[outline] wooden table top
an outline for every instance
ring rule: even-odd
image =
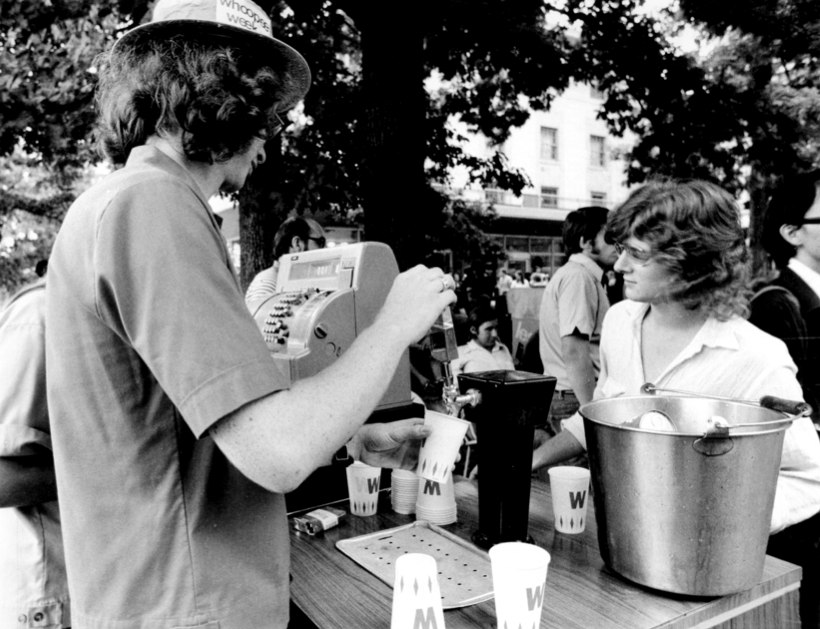
[[[600,555],[592,502],[585,532],[575,535],[555,533],[549,485],[534,478],[531,492],[529,533],[537,545],[546,549],[551,554],[541,627],[569,629],[653,629],[659,627],[680,629],[711,626],[714,622],[796,590],[800,579],[800,568],[767,555],[760,584],[748,590],[734,595],[713,599],[697,599],[654,591],[629,582],[605,567]],[[337,541],[412,523],[416,517],[393,513],[388,492],[382,492],[378,515],[365,518],[351,516],[346,501],[335,505],[349,512],[340,525],[314,537],[292,530],[292,598],[320,629],[384,629],[390,626],[393,589],[336,548]],[[476,487],[467,481],[455,484],[459,522],[442,528],[468,540],[477,527],[478,503]],[[447,629],[468,629],[495,627],[494,604],[492,600],[467,607],[444,611]]]

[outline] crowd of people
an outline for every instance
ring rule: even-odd
[[[100,143],[118,170],[80,196],[68,212],[41,280],[17,295],[0,315],[0,627],[150,627],[294,628],[289,601],[289,541],[283,497],[320,466],[361,460],[382,467],[413,468],[429,428],[417,419],[367,424],[405,350],[411,348],[413,389],[429,407],[440,401],[440,375],[431,364],[425,336],[445,308],[454,304],[460,352],[451,373],[521,369],[499,331],[507,320],[506,294],[516,288],[543,286],[536,346],[540,371],[556,378],[555,395],[533,443],[533,472],[567,462],[583,466],[586,441],[580,408],[591,400],[639,394],[643,383],[740,399],[771,395],[810,402],[818,416],[820,393],[817,343],[820,307],[820,170],[785,181],[768,204],[764,241],[781,272],[761,285],[751,282],[746,238],[733,196],[705,181],[654,181],[638,188],[614,211],[588,206],[568,214],[562,230],[568,261],[551,275],[499,272],[494,295],[471,293],[441,269],[418,266],[399,274],[376,320],[330,368],[292,384],[275,369],[250,312],[276,291],[277,264],[260,272],[244,295],[207,199],[216,192],[237,192],[265,157],[265,142],[283,129],[281,116],[306,95],[311,75],[303,56],[269,34],[222,21],[215,0],[158,0],[150,23],[131,30],[100,59],[97,99]],[[786,431],[767,552],[803,567],[800,610],[803,627],[820,627],[820,439],[811,417],[797,418]],[[317,222],[297,217],[285,221],[274,240],[274,257],[325,246],[325,233]],[[259,7],[243,1],[245,18]]]

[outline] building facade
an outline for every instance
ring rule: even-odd
[[[527,174],[531,184],[518,196],[503,190],[467,188],[466,173],[453,172],[452,190],[468,199],[492,204],[499,217],[496,236],[507,254],[509,268],[531,272],[541,267],[550,274],[564,262],[565,258],[561,236],[562,222],[569,212],[580,207],[592,205],[613,208],[627,197],[625,152],[632,146],[630,137],[618,138],[609,133],[605,122],[597,118],[603,101],[603,94],[587,84],[575,83],[554,100],[548,112],[535,111],[523,126],[514,130],[501,148],[511,166],[521,169]],[[493,150],[481,136],[471,136],[467,149],[470,153],[486,156]]]

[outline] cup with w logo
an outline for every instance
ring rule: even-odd
[[[391,620],[391,629],[445,629],[442,600],[437,578],[438,572],[436,560],[433,556],[421,553],[407,553],[399,556],[395,563],[393,602]]]
[[[551,555],[544,549],[534,545],[520,542],[505,542],[494,545],[489,551],[493,581],[497,625],[498,629],[540,628],[542,610],[544,606],[547,571]]]
[[[376,514],[378,502],[380,481],[382,468],[369,466],[357,461],[346,468],[351,514],[358,516],[371,516]]]
[[[424,424],[432,426],[432,433],[422,443],[419,453],[419,460],[416,472],[421,478],[442,483],[446,481],[453,469],[467,430],[469,422],[459,418],[426,409]]]
[[[581,533],[585,529],[590,473],[588,469],[569,466],[559,466],[548,469],[549,474],[556,531],[573,534]]]

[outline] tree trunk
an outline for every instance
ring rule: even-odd
[[[357,13],[355,19],[361,35],[364,109],[364,140],[368,148],[363,170],[364,226],[366,240],[384,242],[393,248],[401,271],[420,261],[420,240],[424,231],[424,218],[418,214],[423,186],[424,148],[420,140],[419,123],[424,120],[423,94],[420,82],[421,64],[419,58],[421,29],[414,23],[414,11],[408,11],[405,5],[387,2],[369,3],[366,10]]]
[[[284,206],[280,195],[276,192],[278,184],[278,175],[283,159],[280,139],[276,138],[266,145],[266,161],[256,169],[247,184],[240,193],[239,200],[240,281],[244,291],[257,273],[273,264],[273,242],[276,231],[287,216],[288,210]]]
[[[753,168],[749,178],[748,189],[750,200],[750,218],[749,231],[751,266],[753,278],[763,278],[769,274],[769,257],[762,245],[763,216],[765,211],[767,195],[769,191],[765,177],[761,175],[758,169]]]

